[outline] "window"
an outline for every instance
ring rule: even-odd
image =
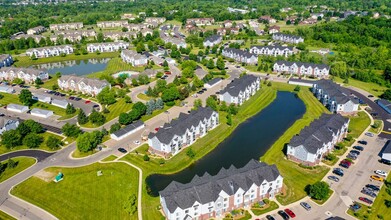
[[[225,203],[228,199],[229,198],[224,198]]]
[[[185,210],[185,214],[188,214],[189,212],[189,210]]]
[[[194,215],[197,216],[198,214],[196,211]]]
[[[270,183],[269,186],[272,186],[272,183]]]
[[[176,216],[179,216],[179,212],[178,213],[177,211]]]

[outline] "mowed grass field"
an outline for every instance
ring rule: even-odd
[[[17,219],[0,210],[0,219],[3,220],[15,220]]]
[[[27,157],[15,157],[17,158],[12,158],[17,164],[18,165],[14,168],[6,168],[4,172],[0,175],[0,183],[4,181],[21,172],[34,164],[35,164],[36,160],[35,158]],[[6,161],[1,161],[2,164],[7,163],[8,160],[4,160]],[[0,218],[1,220],[1,215]]]
[[[109,61],[107,66],[105,70],[97,72],[87,75],[87,77],[94,78],[99,78],[104,75],[111,75],[117,73],[121,71],[136,71],[140,72],[144,70],[144,67],[134,67],[130,64],[128,64],[122,61],[122,59],[118,57],[114,57]]]
[[[131,153],[120,159],[129,162],[141,168],[143,171],[144,178],[151,174],[157,173],[164,174],[168,174],[178,172],[187,167],[204,156],[215,148],[220,143],[230,135],[240,123],[260,111],[271,103],[276,97],[276,90],[269,87],[263,88],[250,99],[241,106],[237,116],[233,117],[233,125],[229,127],[226,123],[226,114],[220,111],[220,125],[216,128],[208,132],[209,133],[191,146],[196,155],[194,159],[190,159],[186,154],[185,150],[179,153],[166,162],[164,165],[160,165],[158,159],[153,158],[148,162],[144,162],[142,155],[145,152],[140,149],[146,149],[149,147],[145,145],[138,149],[139,154]],[[143,212],[144,219],[164,219],[157,209],[159,205],[159,198],[148,195],[145,186],[143,186],[143,210],[149,210]]]
[[[304,189],[308,184],[312,184],[320,180],[325,176],[329,169],[323,165],[311,170],[303,168],[291,161],[287,160],[284,153],[284,149],[286,145],[294,135],[298,134],[304,127],[309,125],[315,118],[319,118],[322,113],[329,113],[327,109],[313,96],[308,87],[302,87],[300,92],[298,94],[299,98],[303,101],[306,107],[306,111],[302,118],[298,120],[277,140],[260,160],[269,164],[276,164],[281,174],[284,178],[284,183],[286,187],[286,195],[282,196],[276,196],[279,202],[284,205],[294,202],[306,196]],[[293,91],[295,86],[291,85],[273,82],[273,86],[281,90]]]
[[[334,80],[339,83],[343,84],[346,86],[350,86],[348,85],[361,89],[370,93],[373,95],[378,97],[384,93],[384,91],[388,89],[387,87],[376,84],[377,83],[364,82],[350,78],[349,79],[349,83],[345,84],[343,82],[344,80],[338,77],[334,77]]]
[[[137,212],[130,216],[124,209],[124,204],[131,194],[137,195],[138,185],[138,171],[132,167],[124,163],[96,163],[91,165],[77,168],[49,168],[44,171],[56,175],[61,171],[64,175],[64,179],[56,184],[54,181],[47,182],[37,177],[32,177],[14,187],[11,193],[16,196],[40,207],[51,213],[60,219],[137,219]],[[103,176],[97,176],[97,171],[102,171]]]

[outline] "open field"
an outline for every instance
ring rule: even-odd
[[[95,219],[98,215],[100,219],[137,219],[137,212],[130,216],[124,209],[124,204],[131,194],[137,195],[138,185],[138,174],[137,170],[123,163],[106,163],[104,164],[96,163],[91,165],[77,168],[51,168],[45,169],[45,172],[54,176],[61,172],[64,174],[64,179],[57,183],[51,181],[47,182],[40,178],[34,176],[14,187],[11,193],[16,196],[40,207],[48,211],[60,219]],[[97,171],[102,171],[103,176],[97,176]]]
[[[351,86],[359,88],[368,92],[374,95],[375,96],[379,97],[384,91],[388,89],[388,88],[377,84],[368,82],[364,82],[350,78],[349,79],[349,83],[344,85],[348,86],[351,85]],[[342,83],[342,85],[344,80],[338,77],[334,77],[335,82]]]
[[[118,157],[114,155],[111,155],[107,157],[102,160],[104,162],[114,161],[114,160],[118,158]]]
[[[191,146],[196,155],[194,159],[190,159],[186,154],[186,151],[182,151],[167,161],[164,165],[160,166],[158,159],[153,158],[148,162],[144,162],[141,155],[144,153],[139,150],[140,154],[131,153],[122,158],[122,160],[128,161],[143,169],[143,175],[146,177],[151,174],[156,173],[166,174],[178,172],[187,167],[204,156],[215,148],[221,142],[229,136],[239,124],[263,109],[271,103],[276,97],[276,90],[268,87],[262,89],[248,101],[241,106],[237,116],[233,117],[233,125],[231,126],[226,125],[226,113],[220,112],[220,125],[216,128],[208,132],[209,133]],[[159,198],[148,195],[145,187],[143,187],[143,210],[150,210],[147,212],[143,212],[143,217],[146,219],[158,219],[163,218],[156,208],[159,206]],[[139,148],[147,148],[146,145]]]
[[[4,172],[0,175],[0,183],[4,181],[21,172],[34,164],[36,160],[35,158],[27,157],[15,157],[17,158],[12,158],[17,164],[18,165],[14,168],[6,168]],[[7,160],[3,161],[1,161],[2,164],[7,163]],[[0,218],[1,220],[1,215]]]
[[[57,138],[61,140],[64,139],[60,136],[49,132],[44,132],[46,133],[38,134],[44,138],[43,144],[42,142],[40,146],[40,147],[36,149],[48,151],[54,151],[47,147],[45,143],[49,136],[52,136]],[[10,149],[8,149],[4,146],[0,145],[0,154],[8,153],[8,152],[25,149],[30,149],[27,146],[23,145]]]
[[[40,58],[36,60],[31,60],[30,57],[26,56],[16,56],[17,61],[15,62],[14,66],[19,67],[27,67],[38,64],[48,63],[65,61],[72,60],[83,60],[87,59],[106,58],[110,58],[117,57],[119,56],[119,52],[109,52],[105,53],[102,53],[98,55],[97,53],[91,53],[84,55],[79,55],[71,54],[64,57],[59,56],[53,57],[44,58]]]

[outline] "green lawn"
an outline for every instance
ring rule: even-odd
[[[113,161],[118,158],[118,157],[114,155],[111,155],[107,157],[102,160],[102,161],[106,162]]]
[[[328,194],[327,198],[322,200],[317,200],[312,198],[310,199],[319,205],[322,205],[331,197],[334,192],[334,191],[330,189]]]
[[[129,165],[122,163],[96,163],[91,165],[77,168],[49,168],[44,171],[55,176],[59,172],[64,173],[64,178],[59,184],[52,181],[48,182],[34,176],[14,187],[11,193],[16,196],[40,207],[51,213],[55,216],[62,219],[137,219],[137,213],[130,215],[124,211],[124,204],[128,197],[133,194],[137,195],[138,185],[138,171]],[[102,171],[103,175],[98,177],[96,171]]]
[[[40,58],[36,60],[31,60],[30,57],[26,56],[15,56],[16,60],[17,60],[14,64],[14,66],[19,67],[28,67],[32,65],[48,63],[65,61],[72,60],[83,60],[87,59],[104,58],[108,58],[117,57],[119,56],[119,52],[109,52],[107,53],[100,53],[102,54],[91,53],[84,55],[79,55],[71,54],[64,57],[59,56],[46,58]]]
[[[216,128],[208,132],[209,133],[192,145],[192,148],[196,154],[195,159],[190,159],[184,150],[170,159],[164,165],[160,166],[158,159],[151,158],[150,162],[144,162],[142,156],[145,152],[140,152],[137,156],[135,153],[131,153],[122,158],[121,160],[129,161],[143,170],[143,175],[146,177],[151,174],[156,173],[168,174],[178,172],[187,167],[204,156],[211,151],[221,142],[228,137],[241,122],[254,115],[270,104],[276,97],[276,90],[269,87],[265,87],[248,101],[241,106],[237,116],[233,117],[233,126],[226,125],[226,114],[221,112],[220,113],[220,125]],[[160,219],[161,215],[157,208],[159,205],[159,197],[152,197],[148,195],[145,187],[143,187],[143,210],[150,210],[147,212],[143,212],[143,217],[146,219]]]
[[[111,75],[117,73],[121,71],[135,71],[142,72],[144,69],[144,67],[134,67],[130,64],[128,64],[122,61],[122,59],[118,57],[115,57],[109,61],[107,66],[105,70],[87,75],[87,77],[94,78],[98,78],[104,75]]]
[[[15,220],[17,219],[0,210],[0,219],[3,220]]]
[[[372,125],[371,124],[371,128],[368,130],[373,133],[378,134],[382,131],[383,125],[383,121],[381,120],[374,120],[374,125],[375,125],[379,126],[376,128]]]
[[[329,169],[328,167],[320,166],[314,169],[306,169],[293,162],[286,159],[283,149],[292,137],[300,132],[304,127],[309,125],[314,119],[319,117],[323,113],[328,113],[328,111],[313,95],[307,87],[302,87],[302,88],[298,95],[303,101],[306,107],[306,112],[301,119],[297,120],[272,146],[260,160],[270,164],[276,164],[281,174],[284,178],[284,183],[286,187],[286,191],[285,195],[277,196],[278,201],[282,204],[286,205],[301,199],[306,196],[304,189],[308,184],[312,184],[320,180],[325,176]],[[295,86],[287,84],[273,82],[273,87],[276,87],[280,89],[293,91]]]
[[[261,215],[274,210],[279,208],[278,204],[276,202],[272,201],[268,201],[268,205],[267,203],[264,207],[261,208],[258,208],[252,207],[251,211],[257,216]]]
[[[151,100],[151,97],[148,96],[143,93],[141,93],[137,95],[138,98],[142,100],[148,101]]]
[[[377,84],[368,82],[364,82],[350,78],[349,79],[349,83],[345,85],[348,86],[348,85],[356,87],[366,91],[374,95],[375,96],[379,97],[384,91],[388,89],[388,88]],[[334,77],[334,80],[339,83],[342,83],[344,80],[338,77]]]
[[[354,138],[356,138],[361,135],[361,134],[370,124],[370,119],[368,115],[364,112],[360,111],[361,112],[358,112],[357,116],[352,116],[348,118],[350,118],[349,129],[350,130],[349,135],[350,135]]]
[[[64,138],[60,136],[49,132],[45,132],[41,134],[38,134],[44,138],[44,140],[42,144],[41,144],[39,148],[36,149],[48,151],[54,151],[47,147],[45,143],[49,136],[52,136],[57,138],[61,140]],[[0,145],[0,155],[6,153],[13,151],[26,149],[30,149],[29,148],[23,145],[21,146],[15,147],[11,149],[8,149],[4,146]]]
[[[0,183],[4,181],[21,172],[34,164],[36,160],[35,158],[27,157],[15,157],[17,158],[12,158],[17,164],[18,165],[14,168],[6,168],[4,172],[0,175]],[[7,160],[1,162],[2,164],[7,163]]]

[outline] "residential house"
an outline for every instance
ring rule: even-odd
[[[190,24],[198,26],[204,26],[213,25],[215,22],[214,18],[189,18],[188,20],[187,18],[186,24]]]
[[[8,67],[4,67],[0,69],[0,80],[5,80],[12,81],[17,78],[21,79],[26,83],[30,83],[28,84],[34,83],[37,78],[41,79],[43,81],[48,79],[49,77],[48,72],[45,71],[40,69],[30,68],[24,68]]]
[[[243,50],[232,48],[225,48],[224,50],[223,48],[222,55],[225,57],[233,59],[237,62],[249,64],[257,64],[258,60],[257,55]]]
[[[29,107],[27,106],[20,105],[16,104],[11,104],[13,103],[9,104],[8,103],[6,110],[7,108],[7,112],[8,111],[19,113],[25,113],[29,111]]]
[[[235,35],[239,33],[239,29],[237,28],[218,28],[217,30],[217,34],[222,35],[228,35],[233,34]]]
[[[98,43],[93,43],[87,44],[87,50],[89,53],[93,53],[98,51],[101,52],[112,52],[127,49],[129,45],[129,43],[128,43],[120,41],[116,42],[112,42]]]
[[[236,79],[235,79],[230,83],[222,90],[219,93],[219,99],[220,101],[224,101],[228,104],[232,103],[237,105],[241,105],[257,92],[260,88],[260,77],[248,74]]]
[[[231,13],[235,13],[246,14],[250,11],[249,10],[234,8],[228,7],[227,10]]]
[[[287,57],[294,54],[295,52],[293,47],[289,47],[277,45],[272,45],[270,46],[251,46],[249,52],[254,54],[261,55],[274,56],[274,57],[278,56],[282,56]]]
[[[274,25],[270,27],[269,30],[269,34],[274,34],[280,32],[280,27],[276,25]]]
[[[79,42],[82,40],[83,36],[79,33],[75,32],[75,33],[57,34],[53,34],[55,35],[50,36],[50,40],[53,42],[57,42],[61,39],[65,42],[69,41],[70,42],[72,43]]]
[[[46,28],[42,26],[36,26],[38,27],[31,28],[27,30],[27,34],[29,35],[33,35],[42,33],[46,31]]]
[[[15,119],[9,119],[4,117],[0,117],[0,134],[1,136],[4,132],[17,129],[18,125],[19,125],[19,121]]]
[[[127,25],[128,25],[128,20],[119,20],[115,21],[98,21],[97,23],[97,27],[100,28],[110,28],[123,27]]]
[[[140,31],[143,37],[146,37],[149,33],[152,37],[153,33],[153,30],[149,29],[150,28],[146,28],[144,29],[143,29]]]
[[[259,18],[259,22],[264,23],[270,24],[274,24],[276,23],[276,19],[275,19],[270,16],[268,16],[264,15],[266,16],[262,16]]]
[[[148,143],[151,152],[164,156],[170,155],[174,155],[181,151],[182,148],[192,145],[197,139],[202,137],[206,135],[208,131],[213,129],[218,126],[219,122],[219,116],[218,112],[214,111],[209,107],[200,107],[196,110],[192,110],[189,114],[181,113],[177,119],[173,120],[169,123],[165,123],[163,127],[159,129],[156,133],[150,133],[148,137]]]
[[[307,63],[299,62],[281,61],[277,61],[273,66],[273,71],[278,73],[287,74],[292,74],[300,76],[298,77],[303,77],[305,76],[315,78],[328,78],[329,76],[330,68],[328,65],[322,64]]]
[[[223,38],[219,35],[213,35],[211,36],[206,38],[203,43],[204,47],[212,47],[221,43],[222,39]]]
[[[27,40],[29,38],[35,39],[33,40],[37,43],[38,43],[42,40],[40,39],[46,39],[41,35],[31,35],[25,34],[21,34],[17,36],[13,39],[21,39],[23,38]]]
[[[0,92],[2,93],[6,93],[11,94],[15,93],[15,91],[13,87],[11,86],[0,86]]]
[[[319,118],[315,120],[308,126],[304,128],[300,131],[300,134],[296,135],[292,138],[287,146],[287,155],[289,159],[307,166],[313,166],[319,164],[324,156],[328,154],[334,147],[338,142],[342,141],[344,137],[346,137],[348,131],[349,119],[344,117],[339,114],[322,114]]]
[[[163,23],[167,20],[166,19],[165,17],[146,17],[145,20],[145,22],[150,22],[148,23],[153,22],[155,22],[159,24]]]
[[[83,37],[89,38],[90,37],[96,37],[97,35],[95,31],[96,30],[62,30],[54,32],[56,33],[54,34],[58,35],[79,35]]]
[[[136,18],[136,16],[130,13],[126,13],[122,15],[121,16],[122,21],[123,20],[127,19],[128,20],[135,20]]]
[[[187,46],[186,42],[185,41],[185,40],[178,38],[171,37],[167,36],[163,37],[162,40],[166,43],[170,43],[176,45],[178,48],[183,47],[181,48],[186,48]]]
[[[28,49],[26,52],[26,55],[31,57],[34,56],[37,58],[49,57],[54,56],[60,56],[61,54],[65,54],[67,55],[73,53],[73,49],[72,45],[60,45],[56,46],[53,46],[37,48]]]
[[[117,31],[119,32],[104,32],[103,35],[105,40],[110,39],[116,41],[114,42],[121,41],[126,38],[130,40],[131,40],[138,37],[136,32],[129,31],[131,32],[121,32]]]
[[[321,79],[314,83],[312,90],[313,93],[322,104],[332,112],[334,113],[349,114],[353,114],[357,112],[359,107],[359,102],[355,97],[351,96],[351,92],[345,88],[344,88],[330,80]]]
[[[13,60],[12,56],[9,54],[0,54],[0,68],[4,67],[8,67],[12,65],[14,61]]]
[[[131,50],[122,50],[121,55],[122,60],[127,63],[131,64],[133,66],[140,66],[147,65],[148,63],[148,58],[144,55],[140,54],[135,51]]]
[[[115,132],[110,135],[111,138],[118,141],[119,140],[121,140],[126,137],[144,128],[145,126],[145,125],[142,120],[138,120]]]
[[[233,26],[233,22],[229,20],[227,20],[223,22],[222,26],[226,28],[231,28]]]
[[[315,24],[319,21],[317,19],[309,18],[307,19],[306,19],[302,21],[299,22],[299,24],[304,24],[302,25],[309,24]]]
[[[95,96],[101,92],[103,88],[107,87],[111,88],[111,85],[105,80],[100,80],[92,78],[81,77],[74,75],[63,75],[58,80],[58,86],[63,90],[68,90],[82,93],[83,94],[92,95],[90,96]]]
[[[223,167],[216,175],[212,176],[208,173],[203,174],[203,176],[196,175],[190,182],[185,184],[173,181],[163,190],[159,192],[160,196],[160,201],[163,212],[167,220],[188,219],[222,219],[229,212],[242,208],[250,208],[253,204],[266,199],[273,198],[282,191],[283,185],[283,179],[276,165],[269,165],[252,159],[243,167],[237,168],[232,165],[227,169]]]
[[[288,34],[278,33],[274,33],[272,37],[274,39],[272,40],[280,41],[288,43],[297,44],[303,42],[304,42],[304,38],[303,38],[299,36]]]
[[[75,30],[82,29],[84,26],[82,22],[77,22],[75,23],[70,23],[54,24],[50,24],[49,29],[54,31],[65,30]]]
[[[53,111],[45,110],[43,109],[35,108],[31,110],[30,113],[32,115],[38,117],[44,118],[48,118],[53,115]]]

